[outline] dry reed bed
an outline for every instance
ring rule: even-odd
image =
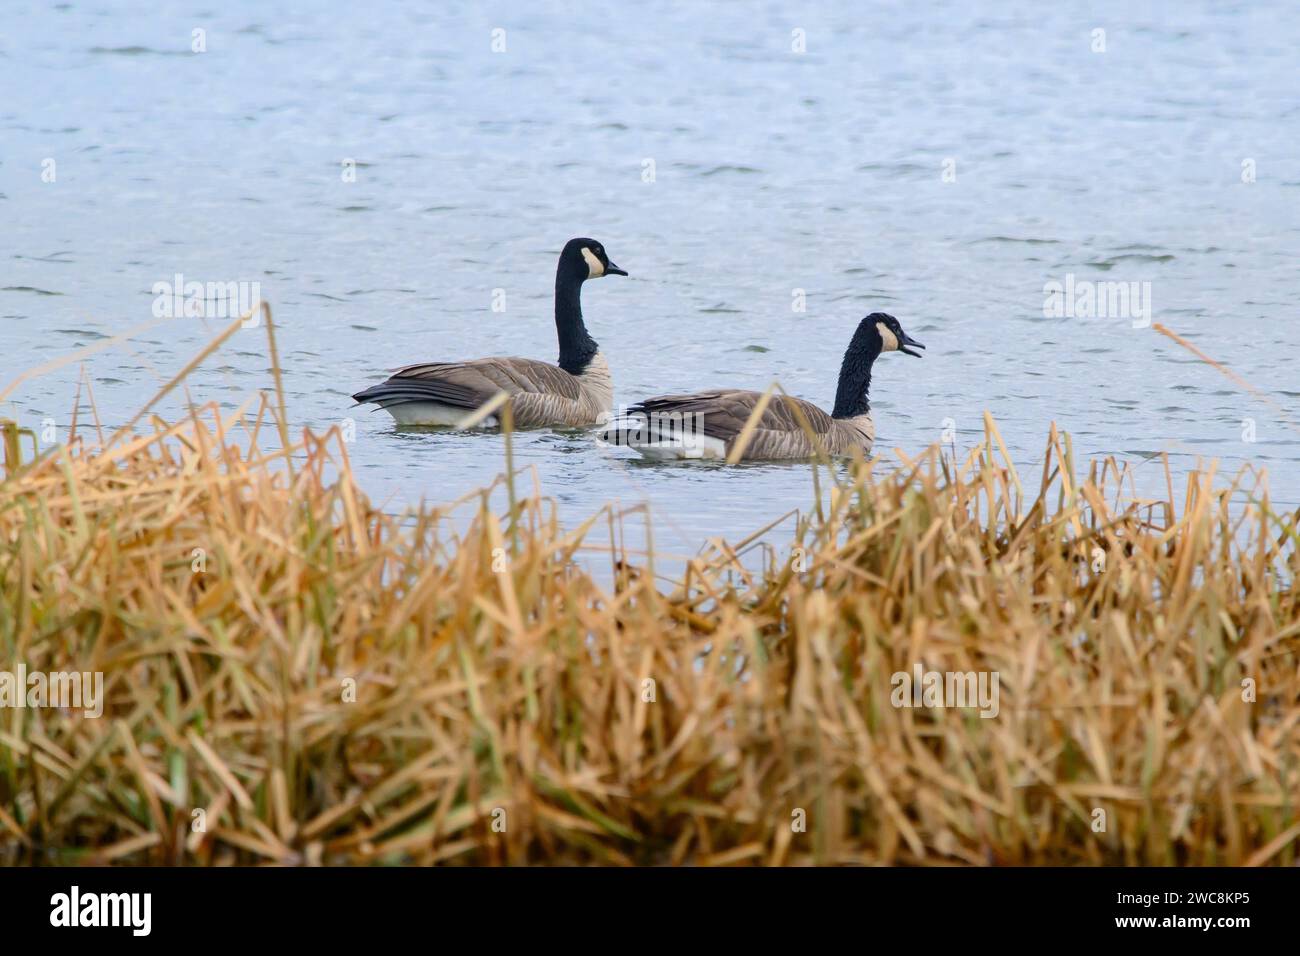
[[[14,452],[0,494],[0,662],[0,667],[104,672],[107,702],[101,719],[53,709],[0,709],[0,859],[62,863],[1135,864],[1293,864],[1297,836],[1300,605],[1295,587],[1297,516],[1275,514],[1262,491],[1196,474],[1166,501],[1136,502],[1112,460],[1076,479],[1067,438],[1053,431],[1038,492],[1025,493],[994,428],[959,469],[934,449],[900,466],[856,464],[851,480],[820,470],[822,506],[800,519],[794,541],[759,562],[716,541],[669,583],[619,545],[623,517],[606,510],[566,534],[547,499],[506,488],[513,511],[481,495],[468,530],[430,507],[397,516],[378,511],[355,486],[338,433],[301,436],[292,463],[260,448],[264,430],[289,437],[281,406],[265,399],[252,411],[222,418],[216,407],[95,445],[81,440],[21,467]],[[997,671],[1000,712],[892,706],[890,675],[919,663],[936,671]],[[582,548],[609,563],[608,574],[591,576],[574,560]]]

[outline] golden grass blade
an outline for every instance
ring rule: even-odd
[[[763,393],[746,421],[744,426],[734,442],[726,460],[728,464],[735,464],[741,460],[757,428],[758,423],[762,418],[773,396],[775,390],[780,386],[774,382]]]
[[[130,434],[135,425],[159,402],[180,384],[231,336],[240,329],[244,319],[240,318],[231,323],[154,395],[132,419],[110,436],[107,447],[112,446],[119,438]],[[0,400],[4,396],[0,392]]]

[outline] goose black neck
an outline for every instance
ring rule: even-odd
[[[597,352],[598,346],[589,334],[583,320],[580,299],[582,283],[587,276],[587,265],[579,258],[576,264],[562,257],[557,270],[555,290],[555,316],[560,351],[558,365],[570,374],[577,375],[582,373]]]
[[[881,345],[879,334],[873,327],[868,326],[857,330],[843,358],[832,418],[843,419],[865,415],[869,410],[868,392],[870,383],[872,365],[880,353]]]

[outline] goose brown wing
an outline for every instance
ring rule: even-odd
[[[352,396],[359,402],[377,402],[384,405],[412,401],[435,401],[454,407],[469,409],[478,408],[501,392],[516,395],[538,394],[576,401],[582,398],[581,386],[576,378],[557,366],[527,358],[489,358],[462,362],[417,364],[398,369],[388,380]]]
[[[717,391],[662,396],[646,400],[631,407],[630,411],[651,416],[681,415],[685,421],[687,415],[703,430],[704,434],[730,443],[739,435],[762,397],[762,393],[742,390],[721,390]],[[833,419],[816,405],[797,398],[773,395],[757,423],[756,432],[795,433],[804,434],[798,411],[804,418],[816,434],[825,435],[831,428]]]

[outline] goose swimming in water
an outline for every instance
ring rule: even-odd
[[[583,322],[580,297],[584,281],[606,275],[629,275],[609,259],[601,243],[588,238],[573,238],[564,246],[558,261],[555,286],[555,318],[559,344],[558,365],[525,358],[507,357],[410,365],[396,371],[388,380],[352,395],[357,403],[372,402],[390,413],[399,425],[454,425],[502,392],[510,396],[514,426],[521,428],[591,425],[607,419],[612,403],[613,388],[609,366]],[[499,425],[498,415],[490,415],[479,424],[485,428]]]
[[[834,408],[830,416],[809,401],[773,394],[740,457],[745,460],[810,458],[818,453],[798,414],[815,433],[822,448],[831,455],[844,456],[856,449],[868,454],[874,441],[874,426],[868,400],[872,364],[883,351],[899,351],[918,358],[923,345],[906,335],[895,317],[875,312],[862,319],[843,358]],[[627,445],[649,459],[727,458],[763,395],[758,391],[720,390],[651,398],[630,407],[628,415],[604,428],[600,437],[609,443]]]

